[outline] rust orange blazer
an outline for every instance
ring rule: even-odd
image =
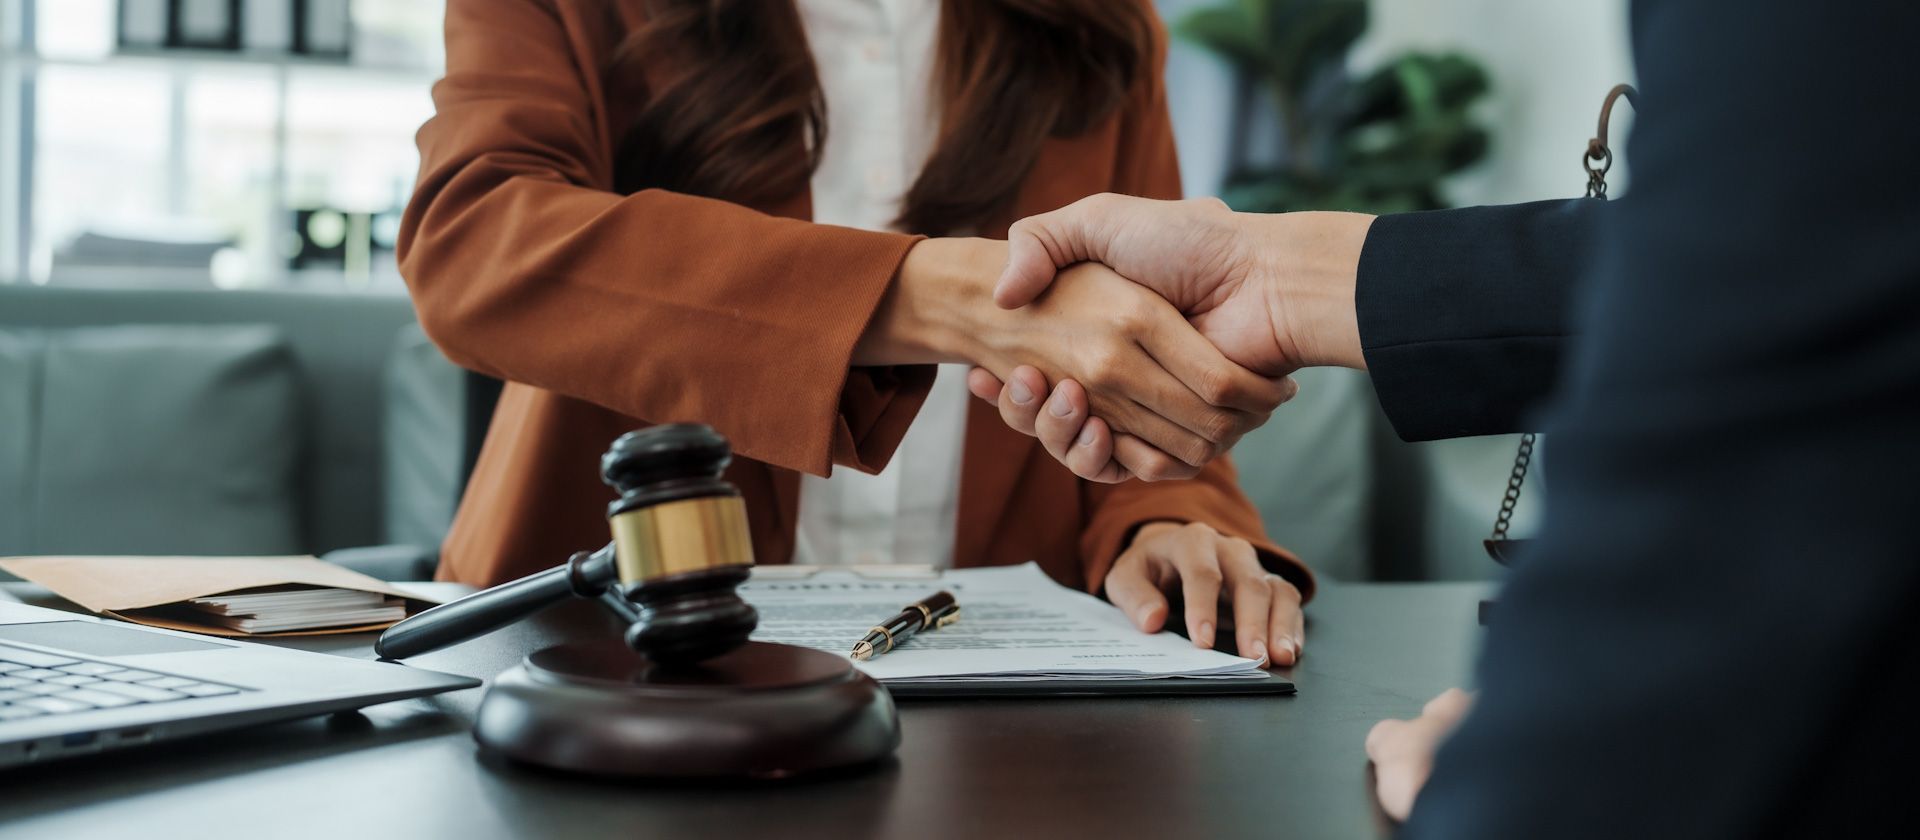
[[[597,457],[615,436],[648,423],[707,422],[731,439],[738,456],[726,475],[745,495],[758,562],[786,563],[793,553],[800,471],[881,470],[909,426],[932,381],[932,367],[851,368],[851,352],[915,237],[812,224],[807,194],[764,209],[655,190],[623,196],[613,192],[616,141],[631,103],[610,101],[600,73],[641,4],[585,0],[451,0],[446,13],[447,75],[435,88],[436,115],[418,134],[423,167],[400,241],[401,264],[425,330],[455,363],[508,381],[443,553],[440,577],[485,585],[542,569],[608,541],[605,508],[613,493],[597,481]],[[954,563],[963,567],[1036,561],[1060,582],[1096,591],[1137,525],[1156,520],[1199,521],[1256,543],[1268,564],[1310,595],[1313,578],[1297,560],[1270,542],[1224,457],[1193,481],[1109,486],[1081,482],[1029,438],[1004,427],[994,407],[974,400],[967,420]],[[1086,135],[1047,142],[1007,222],[1104,191],[1177,198],[1179,173],[1160,75],[1164,42],[1150,73],[1124,111]]]

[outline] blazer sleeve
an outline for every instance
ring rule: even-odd
[[[1114,486],[1081,481],[1089,512],[1079,545],[1088,591],[1099,591],[1110,568],[1141,525],[1157,521],[1202,522],[1225,534],[1248,540],[1255,546],[1264,567],[1292,582],[1304,599],[1311,598],[1316,585],[1312,573],[1296,556],[1269,540],[1256,508],[1239,487],[1235,469],[1227,457],[1215,459],[1194,480],[1147,483],[1134,480]],[[1115,191],[1149,198],[1176,199],[1181,196],[1179,171],[1164,85],[1164,38],[1160,39],[1151,79],[1121,118],[1119,153],[1116,157]]]
[[[1579,199],[1381,216],[1375,220],[1362,250],[1355,301],[1364,355],[1381,406],[1401,438],[1412,441],[1523,431],[1529,414],[1552,391],[1568,336],[1571,292],[1587,258],[1591,236],[1608,204],[1599,200]]]
[[[436,114],[418,133],[422,170],[402,228],[398,255],[424,329],[450,358],[463,367],[588,401],[649,423],[689,421],[711,424],[729,437],[739,455],[823,476],[836,463],[876,472],[887,462],[932,382],[932,367],[852,369],[853,349],[915,238],[780,218],[727,202],[652,189],[624,196],[613,193],[612,135],[593,58],[593,34],[543,0],[451,0],[446,13],[447,75],[434,89]]]

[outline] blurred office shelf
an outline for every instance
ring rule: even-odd
[[[50,54],[16,46],[0,48],[0,194],[0,276],[21,276],[38,283],[68,284],[55,272],[58,251],[73,237],[100,225],[215,221],[227,225],[247,270],[213,280],[220,288],[400,288],[397,271],[375,261],[349,261],[347,268],[300,265],[290,255],[301,250],[293,232],[297,208],[324,207],[370,216],[391,213],[406,197],[417,164],[411,135],[431,111],[428,91],[442,70],[429,62],[200,49],[127,49],[91,54]],[[87,266],[88,285],[149,285],[116,266],[102,274]],[[37,97],[7,93],[39,87]]]

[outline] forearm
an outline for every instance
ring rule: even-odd
[[[993,322],[1011,320],[991,304],[991,287],[1006,259],[1004,243],[972,238],[921,239],[910,249],[855,346],[852,363],[857,366],[881,366],[980,362],[977,336]]]

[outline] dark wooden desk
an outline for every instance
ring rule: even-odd
[[[1385,834],[1366,784],[1362,737],[1377,718],[1412,715],[1429,696],[1466,680],[1478,634],[1475,605],[1488,588],[1469,584],[1328,585],[1310,607],[1306,659],[1291,675],[1301,689],[1296,697],[907,701],[900,706],[905,739],[895,763],[847,778],[741,788],[627,786],[555,776],[480,757],[466,730],[480,690],[368,708],[361,714],[300,722],[0,773],[0,836],[57,838],[257,837],[262,838],[724,837],[965,838],[1036,837],[1231,837],[1362,838]],[[419,666],[489,678],[541,643],[594,631],[603,621],[595,611],[560,611],[529,624],[415,660]],[[301,640],[300,647],[366,658],[370,636]],[[28,602],[56,605],[31,587],[6,586]]]

